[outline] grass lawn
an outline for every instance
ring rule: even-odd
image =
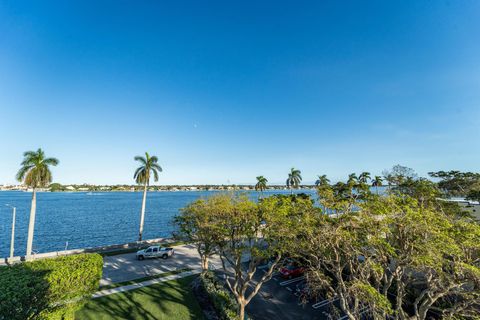
[[[190,276],[183,278],[165,282],[127,292],[119,293],[91,300],[84,308],[78,311],[75,316],[76,320],[119,319],[176,319],[180,320],[187,319],[204,319],[203,314],[189,285],[196,276]]]

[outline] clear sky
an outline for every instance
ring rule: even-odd
[[[327,174],[335,181],[352,172],[369,171],[376,174],[396,164],[412,167],[423,176],[430,170],[480,170],[480,1],[262,1],[83,1],[0,1],[0,183],[13,183],[24,151],[42,147],[48,155],[58,157],[61,164],[53,170],[55,180],[62,183],[133,183],[134,156],[147,151],[158,156],[164,169],[160,184],[233,183],[252,183],[257,175],[264,175],[273,183],[283,183],[291,166],[302,170],[304,182],[313,182],[317,174]]]

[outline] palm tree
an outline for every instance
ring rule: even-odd
[[[350,174],[349,173],[347,184],[348,185],[352,187],[356,185],[357,183],[358,178],[356,174],[354,173]]]
[[[257,182],[255,186],[255,190],[258,191],[260,191],[262,194],[263,196],[263,191],[267,188],[267,184],[268,180],[264,177],[262,176],[258,176],[257,178],[256,176]]]
[[[382,186],[383,184],[382,185],[383,180],[381,176],[375,176],[375,177],[372,182],[372,186],[376,188],[376,192],[378,196],[378,187]]]
[[[291,168],[291,172],[288,175],[286,182],[287,187],[291,189],[291,193],[293,194],[293,189],[291,188],[298,188],[299,185],[302,180],[301,173],[301,171],[293,168]]]
[[[21,167],[16,176],[16,178],[19,182],[23,182],[26,186],[32,188],[32,195],[31,206],[28,230],[27,242],[26,259],[29,260],[32,253],[36,208],[36,189],[46,187],[52,182],[52,175],[49,166],[56,166],[60,162],[55,158],[46,158],[43,150],[40,148],[36,151],[28,151],[23,154],[24,158],[21,164]]]
[[[371,178],[370,173],[368,172],[363,172],[359,175],[358,180],[361,184],[362,183],[366,184]]]
[[[330,181],[327,177],[326,175],[318,175],[318,179],[316,180],[315,184],[318,188],[320,186],[324,186],[329,185]]]
[[[134,174],[134,178],[137,184],[144,184],[144,188],[142,204],[140,217],[140,221],[139,236],[138,241],[142,241],[143,228],[144,224],[144,220],[146,201],[147,190],[150,182],[151,173],[153,173],[155,183],[159,178],[157,173],[162,172],[162,168],[158,164],[158,158],[155,156],[151,156],[146,152],[144,157],[140,156],[136,156],[133,160],[140,162],[141,166],[137,168]]]

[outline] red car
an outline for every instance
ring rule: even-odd
[[[288,264],[280,269],[280,273],[282,277],[290,279],[294,277],[297,277],[303,274],[304,272],[304,268],[294,264]]]

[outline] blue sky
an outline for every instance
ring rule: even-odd
[[[349,173],[366,170],[376,174],[398,163],[412,167],[423,176],[429,171],[454,169],[478,171],[480,161],[480,1],[335,1],[326,1],[51,1],[0,1],[0,183],[12,183],[24,151],[41,147],[50,155],[60,159],[60,164],[54,171],[54,180],[64,183],[133,183],[134,156],[147,151],[158,156],[164,169],[160,184],[229,183],[252,183],[257,175],[264,175],[273,183],[283,183],[290,168],[300,168],[306,182],[314,181],[316,174],[327,174],[334,180],[341,179]]]

